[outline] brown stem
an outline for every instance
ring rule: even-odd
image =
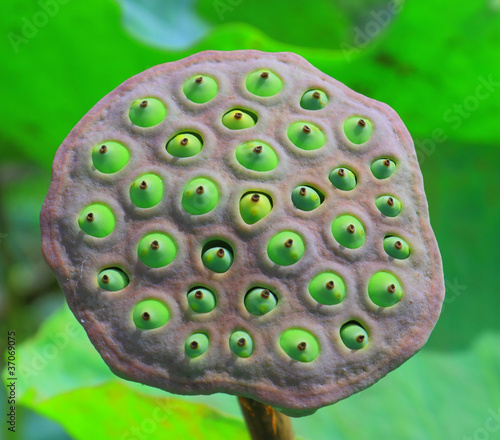
[[[245,397],[238,396],[239,403],[252,439],[253,440],[293,440],[294,438],[292,427],[289,417],[275,410],[271,407]]]

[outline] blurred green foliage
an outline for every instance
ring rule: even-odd
[[[390,1],[309,0],[305,8],[301,2],[230,0],[199,0],[181,8],[188,16],[176,16],[177,2],[92,0],[59,3],[55,0],[11,0],[4,2],[0,19],[2,64],[0,68],[0,82],[4,84],[0,134],[0,327],[17,330],[19,343],[26,339],[64,299],[41,256],[38,214],[49,183],[51,163],[56,149],[73,126],[99,99],[129,77],[149,67],[207,49],[231,50],[252,48],[267,51],[293,51],[305,57],[318,68],[356,90],[395,107],[413,135],[424,176],[432,223],[442,252],[447,292],[443,313],[426,347],[406,364],[369,389],[312,416],[293,421],[298,434],[311,439],[333,438],[352,439],[376,438],[435,439],[469,437],[483,426],[490,413],[500,408],[498,322],[500,295],[498,271],[500,208],[499,142],[497,136],[497,119],[500,112],[500,3],[496,0],[456,4],[450,0]],[[145,387],[130,386],[111,375],[80,330],[41,373],[28,378],[22,390],[22,404],[63,426],[73,438],[82,438],[89,426],[75,408],[105,413],[110,420],[119,419],[118,399],[128,405],[150,406],[168,400],[180,408],[159,428],[186,438],[218,438],[177,430],[187,429],[184,417],[194,417],[208,430],[227,430],[226,438],[241,436],[242,425],[235,398],[228,396],[171,397]],[[66,309],[60,309],[22,349],[22,364],[29,367],[54,335],[75,321]],[[165,47],[173,34],[180,41],[194,41],[190,47],[175,49]],[[152,43],[154,29],[169,28],[170,34]],[[109,438],[104,417],[101,432],[92,438]],[[126,419],[140,424],[146,414],[141,412]],[[200,28],[190,34],[185,24],[193,23]],[[366,417],[361,425],[354,417],[361,411]],[[240,420],[217,413],[222,408]],[[154,394],[156,400],[148,401],[143,394]],[[57,5],[46,14],[43,5]],[[175,32],[171,29],[177,21],[181,24]],[[201,401],[214,409],[199,407]],[[0,394],[0,410],[5,399]]]

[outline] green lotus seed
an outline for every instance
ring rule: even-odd
[[[278,165],[278,157],[273,148],[267,144],[257,141],[250,141],[239,146],[236,151],[236,159],[241,165],[248,169],[260,172],[271,171]]]
[[[231,334],[229,341],[230,348],[236,355],[240,357],[247,358],[252,354],[253,350],[253,343],[252,339],[249,334],[243,331],[236,331]]]
[[[195,75],[186,81],[183,86],[183,91],[187,98],[191,101],[198,104],[202,104],[207,102],[213,99],[217,94],[218,90],[218,86],[216,82],[213,78],[207,76],[201,75]]]
[[[355,322],[350,322],[343,325],[340,330],[340,336],[344,344],[349,348],[353,350],[357,350],[363,348],[368,342],[368,335],[364,328],[359,324]]]
[[[356,176],[350,169],[344,168],[336,168],[329,174],[329,179],[334,186],[339,189],[345,191],[349,191],[355,188],[357,181]]]
[[[130,196],[133,203],[140,208],[150,208],[158,204],[162,199],[164,191],[164,185],[162,179],[158,176],[154,174],[144,174],[135,180],[130,187]]]
[[[146,265],[153,268],[158,268],[166,266],[172,262],[176,256],[177,250],[176,246],[172,239],[168,235],[161,233],[152,233],[143,237],[139,243],[138,248],[138,258]]]
[[[277,303],[277,299],[274,293],[272,293],[269,289],[257,287],[250,290],[246,295],[244,301],[245,306],[249,313],[258,316],[264,315],[272,310],[276,307]]]
[[[364,228],[361,222],[353,216],[345,214],[347,215],[342,215],[336,218],[332,224],[332,234],[339,244],[350,249],[355,249],[360,247],[364,244],[366,236]]]
[[[216,302],[215,295],[209,290],[205,288],[201,287],[197,287],[189,292],[187,296],[189,307],[194,311],[198,313],[207,313],[211,311],[215,308]]]
[[[292,192],[292,201],[296,208],[305,211],[310,211],[315,209],[320,206],[321,202],[321,198],[318,192],[314,188],[307,186],[297,186]]]
[[[383,158],[375,161],[371,164],[370,168],[374,176],[379,179],[385,179],[391,176],[394,172],[396,168],[395,162],[390,159]]]
[[[92,150],[92,158],[93,164],[97,170],[103,173],[108,174],[114,173],[120,170],[128,163],[130,156],[128,149],[120,143],[113,141],[106,141],[106,142],[95,145]]]
[[[79,216],[78,221],[80,227],[85,233],[95,237],[102,238],[111,234],[115,227],[115,218],[110,208],[100,203],[96,203],[88,206],[82,210]]]
[[[137,328],[144,330],[152,330],[161,327],[167,323],[170,318],[170,314],[168,308],[163,302],[153,299],[143,300],[135,306],[133,313],[133,320]]]
[[[120,269],[116,268],[108,268],[101,271],[98,276],[97,280],[100,287],[105,290],[112,291],[118,291],[126,287],[129,283],[129,279],[127,275]]]
[[[376,199],[375,203],[378,209],[385,215],[389,217],[396,217],[400,213],[402,209],[402,205],[400,201],[396,198],[392,196],[381,196]]]
[[[228,112],[222,117],[222,121],[223,125],[232,130],[239,130],[249,128],[256,124],[256,120],[248,113],[243,110],[235,109]]]
[[[233,257],[232,252],[225,248],[216,246],[217,247],[212,247],[203,252],[202,257],[203,264],[209,269],[215,272],[219,273],[223,273],[227,271],[231,266],[233,262]]]
[[[356,116],[350,118],[345,121],[344,126],[344,132],[347,138],[353,143],[358,145],[364,143],[371,137],[373,130],[373,126],[370,120]]]
[[[319,353],[319,345],[317,339],[312,334],[307,331],[299,329],[291,329],[285,331],[280,338],[280,347],[293,359],[302,362],[310,362],[316,359]]]
[[[388,236],[384,238],[383,245],[384,249],[388,255],[396,259],[400,259],[400,260],[408,258],[410,253],[410,248],[408,244],[402,239],[398,237],[394,236]]]
[[[165,118],[167,111],[165,105],[159,100],[155,98],[143,98],[134,101],[131,106],[129,112],[129,117],[132,123],[138,126],[147,128],[157,125]]]
[[[258,96],[265,97],[273,96],[279,92],[282,88],[282,82],[280,78],[274,73],[268,70],[259,70],[248,75],[246,81],[246,86],[249,92]]]
[[[325,107],[328,103],[328,98],[324,92],[320,90],[314,89],[315,90],[310,90],[304,93],[301,99],[300,104],[302,108],[309,110],[319,110]]]
[[[316,125],[306,122],[296,122],[289,127],[288,132],[288,137],[292,143],[300,149],[309,150],[315,150],[321,148],[325,142],[325,137],[321,130]]]
[[[166,148],[168,153],[175,157],[189,157],[194,156],[200,152],[203,146],[201,139],[197,136],[189,133],[181,133],[172,138],[167,144]]]
[[[205,214],[214,209],[218,202],[219,198],[219,194],[217,186],[211,180],[204,178],[196,178],[187,184],[184,190],[182,198],[182,206],[187,212],[193,215],[200,215]]]
[[[302,238],[297,234],[291,231],[282,231],[273,236],[267,246],[267,252],[270,259],[276,264],[284,266],[288,266],[294,264],[300,260],[304,254],[305,248]]]
[[[368,285],[368,292],[371,299],[375,304],[381,307],[390,307],[400,301],[403,295],[403,290],[399,282],[394,275],[384,271],[379,271],[372,276]]]
[[[187,355],[191,358],[195,358],[200,356],[204,354],[207,350],[209,346],[209,337],[204,333],[195,333],[188,338],[185,343],[185,351]]]
[[[253,224],[257,222],[263,218],[271,212],[272,208],[271,200],[266,194],[258,193],[250,193],[243,196],[240,201],[240,213],[245,223],[249,224]]]
[[[321,304],[326,305],[331,305],[338,304],[344,300],[346,292],[345,283],[339,276],[331,272],[323,272],[314,277],[309,284],[309,292],[314,299]]]

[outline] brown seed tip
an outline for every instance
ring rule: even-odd
[[[306,342],[300,342],[297,346],[298,350],[303,351],[305,350],[307,346]]]
[[[108,275],[103,275],[102,277],[102,281],[104,284],[108,284],[110,281],[110,279]]]
[[[200,186],[196,188],[196,193],[200,195],[204,193],[204,187],[202,186]]]
[[[307,189],[305,187],[301,187],[299,191],[299,193],[301,196],[305,196],[307,193]]]
[[[140,185],[140,189],[144,190],[147,189],[148,186],[146,181],[142,181]]]
[[[86,221],[89,222],[93,222],[94,218],[94,214],[92,213],[88,213],[86,217]]]
[[[258,202],[260,199],[260,195],[258,194],[254,194],[251,196],[251,200],[254,202]]]
[[[241,112],[237,112],[235,113],[234,114],[234,118],[238,120],[242,118],[243,114]]]
[[[316,91],[312,94],[312,97],[316,99],[320,99],[320,96],[321,98],[320,92]]]
[[[142,315],[142,319],[146,321],[148,321],[150,318],[150,314],[148,312],[144,312]]]
[[[349,224],[351,225],[348,225],[347,230],[347,232],[351,233],[352,235],[355,231],[355,226],[353,224]]]
[[[341,168],[340,170],[339,168],[338,174],[340,177],[344,177],[345,175],[345,170]]]
[[[195,83],[200,84],[203,82],[203,78],[204,77],[200,76],[195,79]]]
[[[202,291],[201,290],[197,290],[194,295],[196,299],[202,299],[203,297],[204,296]]]
[[[401,241],[396,241],[394,246],[396,246],[394,247],[398,250],[401,250],[402,249],[402,245]]]
[[[269,77],[269,72],[265,71],[264,73],[263,71],[260,75],[261,78],[266,79]]]
[[[270,291],[267,289],[263,289],[260,296],[264,299],[266,299],[270,297]]]
[[[262,152],[263,148],[262,146],[256,146],[253,150],[254,152],[258,154]]]
[[[359,119],[358,124],[361,127],[365,127],[366,125],[366,121],[363,119]]]
[[[156,240],[154,240],[151,244],[151,248],[154,250],[158,250],[160,246],[159,247],[159,242]]]
[[[383,163],[385,165],[383,166],[389,167],[391,165],[391,161],[389,159],[385,159]]]
[[[100,155],[101,154],[105,154],[106,153],[108,149],[106,145],[102,145],[99,150]]]
[[[285,247],[287,248],[291,248],[293,244],[293,240],[292,239],[288,239],[284,244]]]
[[[303,132],[307,134],[309,134],[311,132],[311,128],[309,126],[305,125],[303,127]]]
[[[335,286],[334,281],[331,280],[326,283],[326,288],[329,290],[333,290]]]
[[[224,249],[223,248],[219,248],[216,253],[217,257],[222,258],[224,257],[225,253]]]
[[[183,138],[180,142],[180,144],[184,146],[188,144],[188,138],[184,137],[186,138]]]
[[[391,197],[389,197],[387,201],[387,203],[389,206],[393,206],[394,204],[394,199]]]
[[[389,285],[387,289],[390,294],[395,293],[396,289],[396,286],[394,284],[390,284],[392,285]]]
[[[364,335],[359,335],[356,338],[356,340],[358,343],[362,343],[364,341],[365,337]]]
[[[199,345],[197,341],[192,341],[190,344],[190,348],[194,350],[198,348]]]
[[[237,341],[237,345],[240,347],[242,347],[246,345],[246,340],[243,338],[241,338]]]
[[[146,108],[148,106],[148,102],[147,100],[143,100],[140,104],[141,109],[142,108]]]

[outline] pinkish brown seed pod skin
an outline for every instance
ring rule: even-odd
[[[320,71],[296,54],[249,51],[220,52],[208,50],[178,61],[156,66],[131,78],[103,98],[78,123],[59,148],[54,161],[52,182],[41,213],[42,247],[44,256],[56,275],[70,307],[106,363],[118,376],[180,394],[209,394],[219,392],[247,396],[277,408],[291,416],[304,416],[368,387],[416,353],[425,343],[439,315],[445,291],[439,250],[429,222],[427,203],[412,139],[398,115],[389,107],[355,92]],[[138,261],[137,242],[151,231],[165,231],[177,242],[176,259],[166,267],[152,270]],[[220,191],[218,206],[206,215],[192,216],[182,209],[180,196],[186,183],[201,176],[214,180]],[[320,345],[320,355],[311,363],[293,362],[279,346],[279,336],[292,325],[313,332]],[[273,172],[257,173],[239,166],[233,151],[244,142],[255,139],[272,145],[281,160]],[[303,238],[307,250],[298,263],[284,267],[271,263],[265,249],[271,237],[281,230],[296,230]],[[117,174],[103,175],[91,167],[91,147],[107,140],[118,140],[131,150],[130,162]],[[106,203],[114,212],[117,227],[107,238],[96,238],[83,234],[76,219],[84,206],[97,202]],[[170,311],[170,320],[162,328],[142,332],[140,345],[133,335],[138,331],[130,317],[135,304],[149,297],[163,301]],[[366,289],[371,274],[386,269],[395,275],[405,290],[401,302],[384,309],[371,302]],[[316,274],[330,270],[340,275],[347,286],[345,300],[336,306],[320,306],[308,293],[309,282]],[[144,173],[157,173],[166,185],[162,202],[144,211],[131,204],[128,193],[131,182]],[[330,228],[334,218],[347,213],[357,217],[366,229],[366,242],[358,249],[345,249],[334,240]],[[132,101],[145,97],[157,97],[168,107],[164,121],[147,129],[132,125],[127,116]],[[224,274],[209,273],[201,261],[202,245],[209,239],[225,240],[234,248],[234,263]],[[249,226],[240,218],[238,202],[248,190],[269,194],[274,202],[273,210],[261,221]],[[312,152],[296,148],[287,137],[287,128],[296,121],[307,121],[321,128],[328,142]],[[284,85],[278,94],[265,99],[251,95],[245,89],[245,76],[263,67],[279,75]],[[165,141],[188,128],[204,137],[204,146],[199,154],[181,161],[165,152]],[[190,77],[203,74],[217,79],[219,94],[207,104],[196,105],[184,97],[181,85]],[[254,285],[262,285],[278,295],[278,305],[269,313],[260,317],[251,316],[244,307],[244,294]],[[217,304],[212,312],[190,318],[186,295],[192,285],[207,285],[216,292]],[[320,189],[326,197],[323,204],[312,212],[301,211],[292,206],[291,189],[303,184]],[[343,121],[356,114],[373,122],[373,136],[363,145],[354,145],[344,136]],[[96,276],[104,267],[121,267],[130,277],[130,285],[117,292],[104,292],[96,286]],[[350,350],[340,342],[339,329],[351,319],[364,324],[370,340],[361,350]],[[232,108],[247,108],[259,115],[256,126],[242,130],[228,130],[220,120]],[[345,163],[361,178],[354,191],[338,191],[327,181],[330,171]],[[227,341],[236,328],[244,328],[254,340],[254,351],[248,359],[235,359]],[[403,238],[412,245],[410,258],[394,261],[384,252],[383,239],[388,233]],[[334,97],[321,112],[305,110],[298,104],[304,92],[315,87]],[[194,360],[186,357],[183,346],[190,334],[201,331],[211,338],[207,352]],[[395,194],[405,207],[395,218],[383,217],[373,201],[382,194]],[[398,166],[391,178],[378,181],[370,172],[370,164],[381,157],[392,157]]]

